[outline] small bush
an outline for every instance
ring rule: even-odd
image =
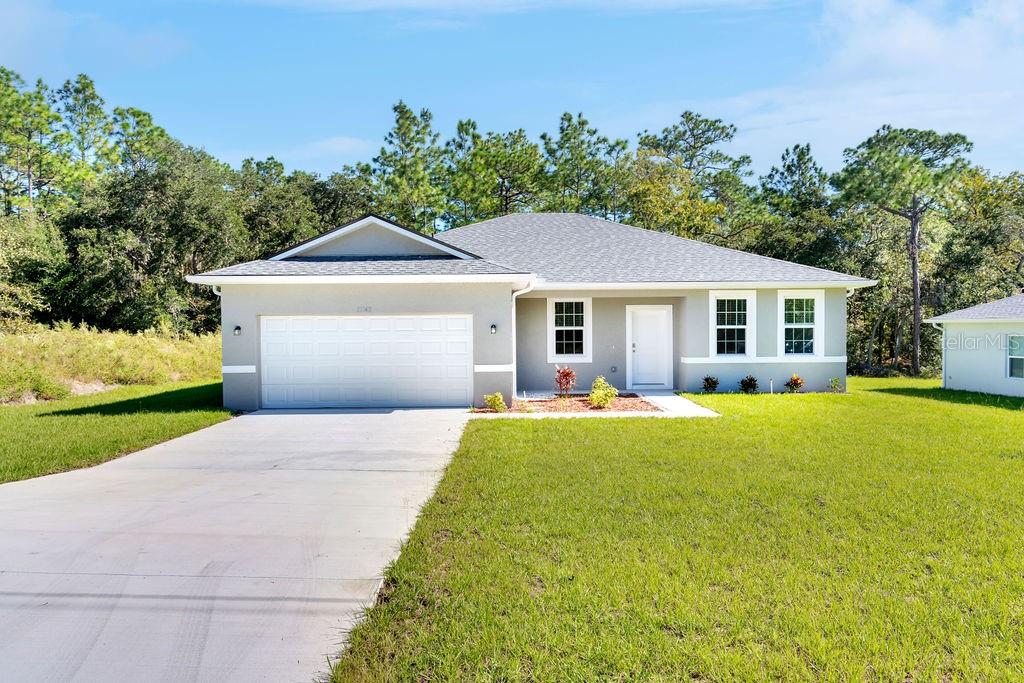
[[[835,393],[842,393],[842,383],[840,377],[834,377],[829,379],[828,384],[828,388],[830,392]]]
[[[556,366],[555,380],[555,384],[560,396],[565,397],[571,393],[576,383],[576,372],[569,366],[564,367]]]
[[[702,389],[704,393],[713,393],[717,391],[720,383],[718,378],[713,376],[708,375],[703,378]]]
[[[488,394],[484,396],[484,402],[486,407],[498,413],[506,412],[508,409],[501,392],[493,392],[495,393]]]
[[[752,375],[749,374],[739,381],[739,388],[744,393],[750,394],[757,393],[758,389],[758,380]]]
[[[798,393],[805,385],[805,380],[795,373],[786,381],[784,385],[789,393]]]
[[[593,407],[601,409],[607,408],[618,395],[618,390],[609,384],[603,376],[598,376],[593,382],[589,396],[589,402]]]

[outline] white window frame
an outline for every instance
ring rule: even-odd
[[[592,363],[592,330],[593,326],[592,313],[592,299],[588,297],[562,297],[547,299],[546,313],[547,363]],[[584,353],[580,355],[573,354],[569,355],[565,354],[560,355],[555,353],[555,338],[554,311],[556,302],[582,302],[584,319],[583,334],[583,343]]]
[[[1011,359],[1024,359],[1024,333],[1009,333],[1007,336],[1007,365],[1006,363],[1007,378],[1013,380],[1024,381],[1024,377],[1016,377],[1011,374]],[[1011,345],[1010,340],[1015,337],[1020,337],[1022,346],[1021,355],[1013,355],[1011,352]]]
[[[756,356],[757,339],[756,318],[757,294],[756,290],[709,290],[709,357],[726,359],[735,358],[752,358]],[[746,352],[742,354],[717,354],[717,301],[722,299],[741,299],[746,300],[747,309],[746,340]]]
[[[777,356],[787,358],[807,358],[824,356],[825,340],[824,336],[825,322],[825,293],[823,289],[809,290],[779,290],[777,317],[778,322],[777,339]],[[813,344],[814,352],[810,354],[785,353],[785,330],[787,326],[785,322],[785,299],[813,299],[815,308],[814,323],[810,326],[813,330]],[[809,327],[806,325],[791,325],[795,327]]]

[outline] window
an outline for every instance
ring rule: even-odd
[[[711,355],[728,356],[737,356],[754,355],[754,345],[755,293],[751,291],[719,291],[711,293],[710,299],[712,320],[710,345]]]
[[[784,354],[814,354],[814,334],[815,302],[814,298],[785,298],[784,303]]]
[[[549,299],[547,315],[548,345],[548,362],[591,362],[591,341],[590,337],[591,323],[591,299]]]
[[[1024,379],[1024,335],[1009,335],[1008,340],[1009,366],[1009,375],[1011,378]]]
[[[716,353],[720,355],[746,355],[747,300],[743,299],[717,299],[716,304]]]
[[[782,355],[794,355],[819,356],[824,353],[822,336],[824,308],[824,290],[779,291],[779,342]]]

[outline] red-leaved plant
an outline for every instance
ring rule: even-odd
[[[567,366],[566,367],[556,366],[555,380],[555,384],[558,390],[560,396],[565,397],[569,395],[575,386],[576,382],[576,373],[571,367]]]

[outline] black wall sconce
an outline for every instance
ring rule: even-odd
[[[497,327],[496,324],[491,324],[490,327],[490,334],[494,335],[497,331]]]
[[[242,330],[241,326],[235,326],[233,330],[233,335],[236,336],[240,336],[242,331]]]

